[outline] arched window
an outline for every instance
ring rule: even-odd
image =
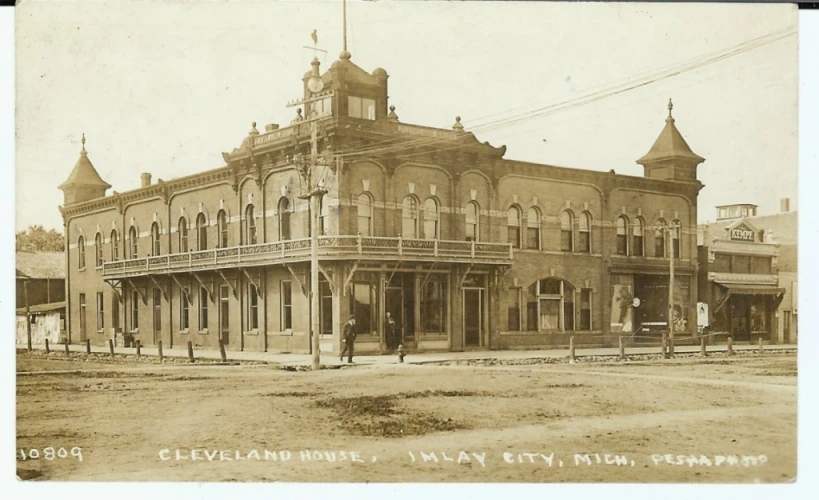
[[[539,209],[536,207],[531,207],[527,213],[526,248],[539,250],[541,245],[540,228],[540,220],[541,218]]]
[[[402,236],[405,238],[418,238],[418,201],[412,196],[408,196],[404,198],[402,205]]]
[[[655,225],[654,248],[654,257],[666,257],[666,234],[667,224],[665,220],[659,219]]]
[[[437,239],[439,235],[439,219],[438,204],[436,200],[432,198],[427,198],[424,203],[424,239]]]
[[[287,197],[283,197],[279,199],[278,208],[279,236],[279,241],[290,240],[291,236],[290,217],[290,203]]]
[[[254,206],[251,204],[247,206],[245,214],[246,234],[246,245],[255,245],[257,241],[256,223],[254,210]]]
[[[97,233],[95,239],[95,266],[100,268],[103,264],[103,251],[102,246],[103,242],[101,233]]]
[[[178,244],[179,252],[182,253],[188,252],[189,248],[188,243],[188,232],[187,221],[184,217],[180,217],[178,224]]]
[[[622,215],[617,219],[616,226],[616,253],[619,255],[628,255],[628,228],[629,224],[626,216]]]
[[[219,248],[227,248],[229,245],[228,234],[228,223],[226,214],[225,210],[220,210],[217,214],[217,221],[218,239],[217,243]]]
[[[507,236],[508,242],[512,244],[513,248],[521,248],[521,211],[516,205],[509,208],[507,215]]]
[[[591,224],[591,215],[587,212],[583,212],[580,217],[578,223],[578,251],[589,253],[591,252],[591,234],[590,230]]]
[[[363,193],[358,196],[357,204],[358,216],[358,233],[364,236],[370,236],[372,233],[372,202],[370,195],[366,193]]]
[[[672,249],[674,258],[680,258],[681,254],[680,237],[680,232],[681,224],[679,220],[674,220],[671,227],[672,241]]]
[[[327,194],[323,194],[319,199],[319,225],[318,227],[319,231],[319,235],[325,235],[326,233],[329,210]]]
[[[526,294],[527,300],[527,330],[534,331],[571,331],[575,329],[575,312],[574,301],[575,289],[569,282],[556,278],[547,278],[536,281],[528,287]]]
[[[77,243],[78,251],[78,269],[85,269],[85,244],[84,237],[80,236],[78,240],[78,245]]]
[[[130,258],[134,259],[138,257],[138,234],[135,226],[131,226],[129,233],[129,239],[131,250]]]
[[[560,217],[561,231],[561,250],[567,252],[572,252],[574,249],[573,226],[573,214],[568,210],[562,212]]]
[[[159,256],[161,253],[161,240],[159,227],[158,223],[154,222],[151,228],[151,240],[153,256]]]
[[[466,224],[465,233],[467,241],[477,241],[479,238],[479,213],[480,213],[478,204],[475,201],[471,201],[467,203],[465,211],[465,220]]]
[[[118,261],[119,247],[118,234],[116,230],[112,230],[110,237],[111,247],[111,261]]]
[[[207,223],[206,218],[204,213],[200,212],[197,216],[196,222],[197,236],[197,249],[200,251],[207,249]]]
[[[643,219],[638,217],[634,222],[632,229],[632,254],[641,257],[645,255],[644,246],[644,223]]]

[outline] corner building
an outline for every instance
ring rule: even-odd
[[[240,146],[223,155],[224,166],[187,177],[154,182],[144,173],[141,189],[105,195],[110,186],[99,177],[85,150],[62,188],[67,255],[68,328],[72,342],[140,341],[142,345],[193,345],[216,349],[220,339],[231,350],[310,352],[310,315],[320,316],[322,352],[339,352],[341,327],[350,313],[356,316],[358,328],[357,353],[385,353],[402,343],[408,351],[531,348],[565,345],[573,334],[578,344],[611,345],[622,335],[655,335],[667,328],[669,253],[675,252],[677,330],[695,332],[696,276],[697,165],[704,160],[690,151],[669,113],[664,128],[649,152],[637,161],[645,167],[643,178],[503,159],[506,149],[481,142],[457,120],[450,129],[403,124],[388,102],[388,74],[381,67],[369,73],[354,64],[346,51],[322,75],[316,59],[303,80],[304,103],[289,126],[253,126]],[[307,170],[327,190],[320,202],[319,232],[320,310],[310,311],[310,200],[302,198]],[[385,314],[395,319],[395,339],[386,338]],[[321,164],[312,168],[295,159],[310,158],[314,147]]]

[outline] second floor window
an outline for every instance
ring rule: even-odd
[[[402,205],[402,236],[405,238],[417,238],[418,234],[418,201],[412,196],[408,196],[404,198]]]
[[[465,220],[466,226],[465,235],[467,241],[477,241],[479,238],[479,208],[476,202],[470,201],[467,205],[465,211]]]
[[[159,256],[161,253],[161,239],[159,227],[158,223],[154,222],[151,229],[151,239],[153,256]]]
[[[116,230],[112,230],[110,237],[111,251],[111,261],[118,261],[119,247],[119,241],[118,234]]]
[[[129,231],[129,241],[131,249],[131,253],[130,258],[134,259],[138,257],[138,234],[136,228],[132,225]]]
[[[102,244],[103,246],[102,235],[99,233],[97,233],[95,239],[95,267],[101,267],[103,263],[103,251]]]
[[[372,221],[372,205],[370,195],[366,193],[363,193],[358,196],[357,204],[358,218],[358,233],[364,236],[370,236],[372,233],[371,225]]]
[[[254,206],[252,204],[247,206],[245,218],[246,220],[246,244],[251,245],[255,245],[257,242],[256,223],[254,210]]]
[[[183,217],[179,219],[178,226],[178,248],[180,253],[188,252],[188,230],[187,223],[186,219]]]
[[[508,242],[512,244],[513,248],[521,248],[521,244],[520,240],[521,236],[521,213],[519,207],[513,206],[509,208],[507,215],[507,234]]]
[[[628,223],[625,216],[621,216],[617,218],[616,229],[616,253],[619,255],[628,255]]]
[[[562,212],[560,217],[561,231],[561,251],[570,252],[574,251],[573,224],[573,214],[568,210]]]
[[[645,253],[644,250],[644,223],[642,218],[636,218],[632,226],[632,255],[643,257]]]
[[[78,269],[85,269],[85,242],[83,236],[79,237],[77,246],[78,250]]]
[[[665,220],[661,219],[656,222],[655,226],[654,249],[654,257],[666,257],[666,235],[667,225]]]
[[[229,245],[228,234],[228,223],[226,214],[225,210],[220,210],[217,215],[217,227],[219,236],[218,241],[218,248],[227,248]]]
[[[528,210],[527,217],[526,244],[526,248],[536,250],[540,249],[540,211],[535,207],[533,207]]]
[[[278,208],[279,236],[279,241],[290,240],[291,238],[290,217],[291,213],[290,208],[290,203],[287,197],[283,197],[279,199]]]
[[[200,212],[197,217],[196,221],[197,237],[197,249],[201,251],[207,249],[207,223],[206,219],[205,214]]]
[[[591,233],[590,229],[591,225],[591,216],[586,212],[582,213],[578,222],[578,251],[589,253],[591,252]]]
[[[424,239],[434,239],[438,238],[439,224],[439,217],[438,204],[436,200],[432,198],[428,198],[424,203]]]

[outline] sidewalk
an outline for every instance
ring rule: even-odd
[[[404,364],[420,364],[447,361],[474,359],[512,359],[557,358],[568,357],[569,352],[568,348],[544,350],[511,350],[423,353],[405,355]],[[260,361],[288,366],[310,366],[312,358],[310,354],[291,354],[245,351],[226,351],[228,361]],[[399,364],[398,355],[366,355],[353,357],[356,365]],[[576,348],[576,356],[616,356],[619,352],[619,348]],[[220,353],[217,349],[194,349],[195,359],[220,360]],[[187,347],[165,348],[163,352],[164,357],[188,358]],[[660,353],[659,347],[628,347],[625,355]],[[328,353],[322,355],[321,360],[323,365],[338,365],[342,364],[336,355]],[[675,353],[700,353],[700,346],[675,346]],[[798,349],[793,343],[781,345],[765,345],[763,353],[768,350]],[[116,347],[114,353],[122,355],[136,355],[136,348]],[[141,347],[141,354],[147,356],[158,356],[158,349],[154,347]],[[734,351],[754,351],[758,349],[758,345],[734,345]],[[97,346],[91,345],[91,353],[109,354],[107,346]],[[69,352],[86,353],[86,346],[70,344]],[[707,352],[723,352],[727,350],[725,345],[707,346]],[[50,344],[51,352],[64,352],[65,344]],[[45,350],[45,345],[33,345],[34,350]],[[26,345],[17,345],[17,349],[26,349]]]

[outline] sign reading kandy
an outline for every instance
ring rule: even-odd
[[[744,225],[740,225],[736,227],[729,230],[730,238],[732,240],[744,241],[748,241],[753,242],[756,238],[755,239],[756,234],[754,230],[751,229]]]

